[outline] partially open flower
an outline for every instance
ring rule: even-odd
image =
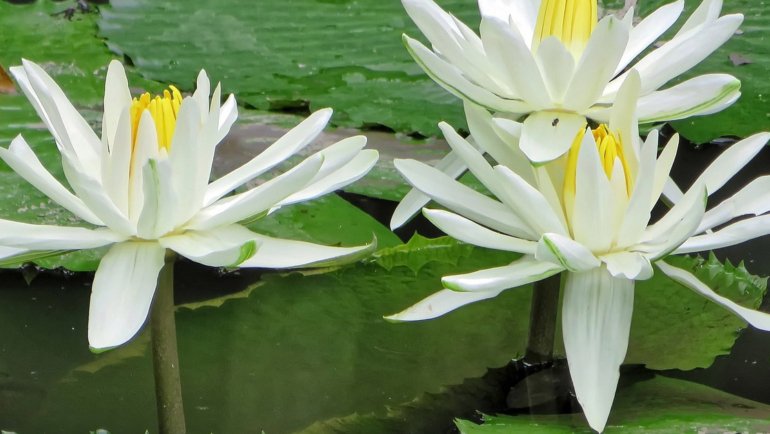
[[[122,64],[112,61],[107,72],[101,139],[97,136],[50,77],[37,65],[26,60],[22,66],[10,69],[54,138],[61,155],[65,175],[74,195],[46,170],[22,137],[16,137],[8,149],[0,148],[0,156],[13,170],[57,203],[96,228],[35,225],[0,219],[0,245],[25,251],[72,250],[112,245],[99,266],[94,279],[89,318],[89,344],[96,349],[110,348],[126,342],[137,332],[146,319],[167,249],[204,265],[279,268],[312,266],[361,254],[374,246],[330,247],[299,241],[278,239],[254,233],[241,224],[289,204],[315,198],[361,178],[375,163],[378,152],[363,149],[367,140],[362,135],[345,139],[317,152],[284,173],[246,191],[230,195],[233,190],[262,175],[305,147],[321,132],[331,116],[331,109],[319,110],[249,162],[209,184],[209,180],[215,149],[237,118],[237,107],[232,94],[222,106],[219,85],[210,97],[210,82],[204,71],[199,74],[195,94],[185,97],[173,86],[156,97],[146,94],[132,99]]]

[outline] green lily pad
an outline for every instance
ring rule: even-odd
[[[289,7],[280,0],[253,2],[246,0],[227,0],[214,3],[198,0],[181,3],[171,0],[114,0],[108,9],[103,7],[99,27],[109,46],[118,54],[127,56],[146,77],[157,81],[187,83],[191,73],[203,67],[237,94],[240,101],[261,109],[314,109],[330,106],[338,110],[334,120],[339,125],[360,127],[381,125],[397,131],[437,135],[437,122],[444,119],[459,127],[464,126],[464,119],[459,101],[430,80],[412,60],[401,42],[401,33],[419,34],[399,2],[370,0],[350,1],[297,0]],[[468,23],[479,22],[476,3],[458,0],[447,0],[440,2]]]
[[[770,415],[770,406],[742,398],[695,383],[659,376],[650,380],[638,382],[618,390],[605,433],[636,433],[640,432],[660,434],[748,432],[747,433],[767,432]],[[485,416],[482,426],[462,419],[456,422],[461,434],[499,434],[515,432],[525,432],[535,434],[592,433],[581,413],[565,415]]]
[[[767,48],[766,36],[770,30],[770,3],[750,0],[732,0],[724,3],[722,14],[743,13],[744,21],[737,34],[705,60],[678,79],[674,83],[706,73],[728,73],[740,79],[742,96],[734,105],[720,113],[703,117],[698,117],[672,122],[674,128],[694,143],[704,143],[721,136],[732,136],[745,137],[763,130],[767,130],[770,117],[770,106],[768,102],[770,95],[770,83],[767,78],[770,67],[770,53]],[[650,13],[656,8],[670,2],[667,0],[640,1],[639,9],[642,15]],[[701,0],[687,0],[681,23],[700,4]]]

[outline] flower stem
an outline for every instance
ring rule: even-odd
[[[560,273],[535,283],[533,293],[531,305],[529,333],[525,361],[531,364],[549,363],[553,360],[554,339],[558,310],[560,287]]]
[[[174,283],[174,254],[167,254],[165,264],[160,273],[150,318],[154,372],[156,391],[156,401],[160,434],[184,434],[186,431],[180,379],[174,311],[173,289]]]

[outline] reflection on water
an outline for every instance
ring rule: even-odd
[[[267,275],[256,285],[250,273],[222,277],[180,263],[178,294],[195,285],[223,295],[250,285],[246,292],[237,293],[217,308],[199,303],[180,308],[177,315],[182,379],[189,428],[194,432],[275,433],[299,431],[319,421],[356,414],[385,415],[388,406],[398,406],[428,392],[438,393],[444,385],[459,384],[466,378],[481,377],[489,366],[504,366],[511,357],[521,353],[528,315],[513,315],[510,305],[529,306],[529,291],[511,292],[501,303],[483,308],[483,324],[479,324],[479,309],[469,309],[445,320],[407,326],[388,324],[381,318],[434,291],[433,283],[450,270],[478,268],[472,257],[452,264],[427,264],[418,275],[404,266],[388,271],[374,264],[307,277],[295,273],[283,276]],[[140,336],[129,345],[100,355],[89,354],[85,331],[88,303],[88,276],[63,280],[46,276],[35,278],[29,287],[16,273],[3,273],[2,307],[6,321],[1,355],[10,379],[26,388],[4,387],[8,394],[21,393],[26,397],[3,407],[3,428],[23,433],[76,433],[99,427],[110,429],[113,434],[154,429],[155,415],[152,372],[147,336]],[[503,253],[497,256],[500,264],[510,260]],[[473,406],[462,416],[472,416]],[[386,274],[388,285],[381,285]]]

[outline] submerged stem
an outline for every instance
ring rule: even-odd
[[[150,317],[153,359],[156,393],[156,401],[160,434],[184,434],[186,431],[180,379],[174,312],[173,290],[174,282],[174,265],[175,255],[166,253],[166,262],[160,273]]]
[[[535,283],[533,293],[531,305],[529,333],[525,361],[531,364],[539,364],[551,362],[553,358],[555,332],[558,309],[560,286],[560,273]]]

